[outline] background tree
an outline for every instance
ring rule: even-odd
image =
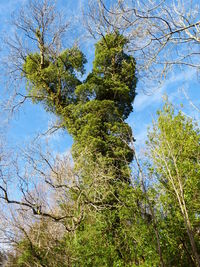
[[[186,1],[182,0],[170,1],[131,1],[127,0],[119,1],[111,1],[97,0],[95,3],[91,0],[88,10],[85,11],[86,26],[89,32],[93,37],[97,38],[103,34],[108,30],[119,30],[129,41],[129,46],[128,51],[134,53],[137,63],[137,68],[140,75],[140,79],[149,87],[144,90],[148,90],[152,80],[162,80],[167,74],[177,70],[177,66],[183,68],[187,67],[191,67],[198,72],[199,64],[199,25],[200,21],[199,12],[199,3],[196,1]]]
[[[183,225],[188,236],[187,246],[189,252],[191,249],[193,262],[197,267],[200,264],[199,259],[198,226],[199,220],[199,181],[198,177],[199,169],[199,129],[188,119],[180,112],[177,115],[170,104],[166,103],[163,110],[158,113],[159,115],[157,123],[154,123],[153,130],[149,135],[149,140],[148,144],[154,165],[153,165],[160,187],[164,190],[161,194],[161,204],[163,201],[163,211],[166,211],[166,206],[169,211],[169,215],[166,217],[170,216],[169,222],[173,222],[171,215],[174,214],[179,226]],[[182,231],[180,227],[180,236]]]

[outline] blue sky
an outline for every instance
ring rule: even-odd
[[[148,94],[144,93],[149,89],[142,86],[145,86],[138,81],[137,92],[138,94],[133,105],[134,111],[128,119],[128,122],[132,127],[136,140],[136,145],[139,151],[144,146],[144,142],[146,137],[147,129],[151,124],[152,119],[156,117],[156,112],[162,105],[162,97],[165,93],[169,96],[169,100],[178,107],[182,102],[184,105],[184,112],[189,116],[193,116],[197,119],[199,119],[199,114],[194,110],[196,109],[189,108],[189,103],[185,98],[182,91],[183,87],[188,94],[192,101],[198,106],[200,106],[200,95],[198,78],[194,70],[188,68],[183,71],[176,70],[176,74],[170,74],[160,87],[156,86],[150,90]],[[51,123],[56,119],[52,114],[46,113],[41,105],[34,105],[30,102],[26,102],[23,106],[12,118],[7,124],[6,121],[6,112],[1,113],[2,122],[1,127],[4,132],[6,131],[8,145],[14,148],[23,147],[36,137],[40,133],[46,131]],[[12,11],[16,10],[19,6],[24,4],[26,0],[0,0],[0,24],[1,38],[5,33],[8,35],[13,33],[13,28],[8,23]],[[60,131],[48,137],[51,146],[55,153],[64,153],[69,150],[73,141],[71,137],[64,131]],[[73,20],[76,21],[80,12],[84,5],[84,1],[78,0],[57,0],[58,7],[66,13],[73,16]],[[85,43],[80,45],[87,57],[89,62],[87,66],[87,70],[91,69],[91,65],[94,54],[93,44],[95,43],[91,40],[86,40]],[[4,97],[5,89],[4,85],[5,78],[1,76],[1,101]],[[73,29],[71,33],[78,34]],[[1,55],[4,55],[4,50],[2,50]],[[1,49],[4,49],[3,44]]]

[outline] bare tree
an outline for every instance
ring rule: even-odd
[[[62,159],[54,158],[52,154],[43,152],[42,150],[30,149],[29,152],[21,150],[21,158],[17,157],[10,162],[3,166],[1,166],[1,177],[0,192],[1,190],[0,198],[7,202],[9,204],[16,205],[25,211],[31,210],[33,214],[39,217],[49,218],[51,220],[57,222],[61,222],[64,224],[67,231],[73,231],[80,222],[82,220],[83,212],[80,208],[79,204],[74,202],[69,196],[70,194],[69,190],[73,190],[78,193],[79,189],[78,184],[78,179],[70,166],[68,157]],[[14,190],[19,190],[16,197],[12,192],[13,188],[12,186],[13,180],[18,186]],[[65,203],[65,210],[59,209],[58,201]],[[77,209],[79,209],[79,216],[77,213]],[[6,170],[9,168],[10,171]]]
[[[188,66],[193,68],[198,72],[200,64],[199,50],[200,42],[200,21],[199,12],[200,8],[198,3],[194,1],[186,1],[182,0],[168,1],[163,0],[157,1],[147,1],[139,0],[135,1],[129,0],[110,1],[109,4],[103,0],[91,1],[88,9],[85,13],[86,23],[87,28],[92,35],[98,38],[98,35],[103,35],[108,31],[119,31],[126,35],[130,42],[128,49],[129,52],[134,54],[137,63],[140,79],[146,80],[150,83],[149,77],[163,79],[173,66],[178,66],[183,68]]]
[[[16,16],[13,13],[12,22],[16,30],[15,34],[13,38],[8,38],[7,43],[10,48],[12,64],[13,68],[12,67],[13,71],[23,71],[22,67],[26,58],[29,53],[39,49],[40,53],[41,61],[41,68],[43,67],[45,54],[50,54],[55,56],[61,52],[62,46],[62,41],[65,33],[69,26],[69,22],[64,19],[61,13],[56,10],[55,1],[49,1],[45,0],[41,1],[35,0],[30,1],[26,6],[22,7],[18,14]]]
[[[38,51],[40,56],[40,64],[41,70],[44,66],[44,60],[47,55],[53,59],[63,50],[63,41],[68,42],[70,38],[66,39],[66,33],[70,26],[70,18],[66,18],[63,14],[56,9],[55,0],[46,0],[29,0],[17,13],[13,13],[11,22],[14,30],[13,36],[5,36],[4,41],[6,45],[7,51],[5,56],[2,60],[6,76],[8,77],[6,87],[10,94],[9,101],[4,104],[4,108],[9,110],[13,113],[17,109],[26,101],[32,99],[31,95],[27,94],[23,81],[25,75],[25,71],[23,67],[26,60],[27,56]]]

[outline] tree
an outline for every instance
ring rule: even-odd
[[[194,125],[192,121],[188,119],[180,112],[177,115],[170,104],[166,103],[162,111],[160,111],[157,123],[154,123],[153,130],[149,135],[149,141],[148,143],[150,154],[160,187],[164,190],[163,199],[169,208],[172,204],[170,214],[174,214],[180,225],[183,224],[186,230],[189,240],[190,248],[192,252],[192,258],[196,267],[200,265],[199,255],[198,232],[196,227],[199,220],[199,178],[199,144],[200,138],[199,129]],[[174,221],[171,217],[170,220]]]
[[[53,112],[60,117],[63,125],[74,138],[73,155],[75,162],[75,167],[80,173],[84,173],[85,164],[81,164],[78,160],[80,154],[84,154],[87,148],[94,157],[87,159],[96,162],[96,158],[99,154],[107,166],[114,166],[115,172],[110,182],[113,188],[110,195],[104,201],[104,203],[111,206],[113,210],[110,214],[111,221],[107,228],[110,227],[114,244],[116,241],[116,232],[120,225],[120,217],[118,214],[118,202],[120,201],[123,189],[130,185],[130,173],[129,164],[133,158],[133,152],[128,145],[132,138],[131,129],[124,120],[126,119],[132,110],[132,105],[135,95],[136,80],[135,73],[135,63],[134,58],[124,53],[124,48],[128,42],[119,32],[106,34],[96,45],[95,57],[92,73],[88,75],[85,82],[81,83],[76,76],[76,72],[83,72],[83,66],[85,62],[85,57],[76,47],[62,51],[59,55],[52,57],[47,50],[44,55],[44,59],[41,59],[41,47],[40,53],[30,54],[26,57],[23,67],[23,71],[24,75],[27,80],[27,87],[28,93],[34,102],[42,102],[45,106],[47,110]],[[92,177],[86,177],[82,176],[83,182],[83,186],[87,187],[92,181]],[[116,249],[118,256],[122,258],[123,256],[119,249],[119,244]],[[37,30],[37,35],[41,35]]]
[[[97,43],[93,71],[82,84],[76,77],[76,72],[83,73],[83,69],[85,61],[84,55],[75,47],[71,49],[67,49],[53,56],[50,49],[42,50],[40,38],[42,32],[38,28],[36,34],[39,45],[40,53],[30,54],[27,56],[23,65],[23,73],[28,82],[27,87],[28,93],[34,102],[43,102],[47,110],[53,112],[60,117],[64,127],[71,133],[74,139],[73,154],[76,166],[80,172],[84,172],[84,165],[80,165],[76,160],[80,154],[84,153],[85,149],[89,149],[94,156],[89,159],[95,161],[95,157],[99,154],[104,158],[105,163],[115,166],[115,174],[111,182],[115,188],[113,194],[109,197],[107,201],[109,205],[116,205],[121,189],[118,188],[125,182],[125,185],[130,184],[129,164],[132,160],[133,156],[133,152],[128,146],[131,134],[131,129],[124,121],[128,116],[132,110],[132,105],[135,95],[136,78],[135,77],[135,62],[132,57],[124,53],[124,48],[128,41],[117,32],[105,35],[104,38]],[[113,232],[115,227],[116,222],[113,222]],[[83,181],[84,184],[89,181]],[[117,222],[120,219],[116,217]]]
[[[24,99],[31,98],[34,103],[42,103],[46,110],[57,115],[63,128],[71,134],[74,140],[73,151],[73,157],[79,181],[76,185],[65,183],[61,185],[47,178],[45,172],[32,161],[35,171],[46,178],[45,182],[52,186],[52,190],[60,188],[65,190],[68,199],[60,200],[61,214],[55,214],[46,210],[37,197],[31,198],[32,194],[23,190],[25,198],[21,201],[16,201],[10,198],[5,187],[1,188],[3,199],[10,203],[20,205],[25,208],[32,210],[35,215],[63,223],[68,232],[73,232],[77,225],[76,236],[71,244],[75,246],[78,260],[76,264],[88,265],[92,262],[100,266],[100,259],[97,255],[99,250],[102,254],[106,248],[105,264],[121,262],[129,264],[132,260],[128,248],[129,238],[126,238],[126,233],[120,233],[128,218],[124,219],[120,209],[125,205],[125,199],[130,197],[132,190],[129,165],[133,158],[133,150],[128,146],[133,137],[131,129],[125,120],[132,110],[132,103],[135,97],[135,91],[137,79],[135,75],[135,59],[124,52],[128,40],[117,32],[108,33],[96,44],[95,57],[92,71],[87,77],[85,81],[81,81],[80,77],[84,72],[85,57],[76,45],[71,48],[64,49],[55,42],[55,38],[60,43],[60,29],[53,29],[53,35],[51,29],[55,22],[55,12],[51,3],[44,1],[38,4],[37,2],[31,2],[29,13],[22,11],[16,24],[18,30],[24,32],[27,38],[35,43],[36,52],[18,53],[20,49],[13,49],[20,58],[20,64],[16,66],[27,82],[26,87],[27,94]],[[88,242],[87,253],[83,251],[82,244],[86,238]],[[95,180],[94,172],[95,172],[99,163],[102,169]],[[56,174],[50,160],[45,161],[55,175]],[[93,245],[94,239],[97,245],[95,250]],[[85,217],[80,216],[82,209]],[[91,230],[91,237],[87,234]],[[126,251],[121,248],[126,246]],[[70,238],[71,234],[65,234]],[[90,170],[94,170],[93,175]]]

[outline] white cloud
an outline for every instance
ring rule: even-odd
[[[184,71],[176,75],[176,74],[171,75],[169,79],[165,80],[161,86],[156,88],[151,89],[151,93],[147,94],[139,88],[139,94],[137,95],[133,106],[135,111],[138,112],[143,110],[150,106],[157,105],[155,104],[160,104],[162,101],[162,96],[166,93],[170,95],[171,99],[171,100],[175,100],[178,94],[179,94],[178,90],[183,84],[184,86],[196,78],[195,76],[196,72],[192,70],[186,72]],[[174,86],[173,91],[172,89],[170,94],[170,87],[171,87]]]

